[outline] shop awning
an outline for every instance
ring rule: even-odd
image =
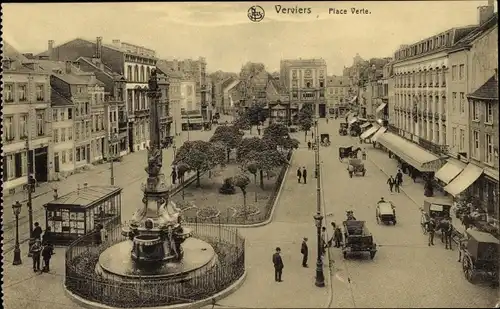
[[[389,132],[380,136],[377,141],[403,160],[421,172],[434,172],[441,168],[443,160],[432,153],[417,145],[395,134]]]
[[[480,177],[483,172],[483,169],[473,164],[469,163],[461,173],[450,183],[444,187],[444,190],[449,193],[454,197],[458,195],[466,189],[476,181]]]
[[[466,164],[452,158],[451,158],[449,159],[448,159],[446,164],[440,169],[439,169],[435,175],[435,177],[446,184],[448,184],[464,170],[466,166]]]
[[[350,119],[348,123],[351,124],[352,124],[358,120],[355,116],[354,118]]]
[[[377,113],[383,110],[387,104],[386,103],[382,103],[381,105],[377,107],[376,112]]]
[[[357,96],[355,96],[350,102],[351,104],[355,102],[357,98]]]
[[[372,124],[370,122],[366,122],[362,124],[361,123],[360,128],[362,128],[363,129],[368,127]]]
[[[377,141],[381,135],[382,136],[387,130],[387,128],[386,127],[382,127],[378,129],[376,133],[375,133],[371,139],[373,141]]]
[[[368,129],[361,134],[360,137],[363,140],[368,138],[372,135],[376,133],[379,129],[379,127],[375,125],[374,126]]]

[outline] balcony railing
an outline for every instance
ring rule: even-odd
[[[418,144],[425,149],[426,149],[436,154],[447,154],[448,152],[448,146],[444,145],[439,145],[427,140],[420,138]]]
[[[444,113],[442,114],[441,115],[441,119],[444,121],[446,121],[446,114]]]
[[[435,120],[439,120],[439,115],[441,115],[437,112],[434,113],[434,118]]]
[[[433,114],[432,111],[427,111],[427,116],[430,118],[432,118]]]

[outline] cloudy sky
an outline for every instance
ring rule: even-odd
[[[486,5],[488,1],[412,1],[346,2],[295,2],[171,3],[111,3],[3,4],[3,38],[21,52],[40,52],[46,50],[48,40],[52,39],[58,45],[77,37],[92,39],[101,35],[106,43],[116,39],[156,50],[161,59],[206,57],[209,71],[223,70],[237,72],[246,61],[263,62],[269,71],[279,70],[279,59],[323,57],[327,62],[329,74],[342,74],[342,67],[351,65],[353,56],[358,53],[364,58],[392,56],[399,45],[412,43],[452,27],[477,24],[477,6]],[[266,14],[262,22],[251,22],[247,16],[248,8],[255,4],[262,6]],[[311,8],[311,14],[277,14],[275,5],[285,8]],[[329,8],[347,9],[348,15],[329,15]],[[371,14],[358,15],[351,14],[351,8],[367,9]]]

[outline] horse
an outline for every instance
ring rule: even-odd
[[[453,226],[450,219],[444,219],[439,222],[439,223],[436,228],[436,230],[440,230],[441,232],[441,239],[442,243],[445,243],[445,249],[448,249],[448,245],[450,250],[454,250],[452,248],[452,242]]]

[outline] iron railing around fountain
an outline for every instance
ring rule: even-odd
[[[197,224],[185,224],[193,230],[193,236],[206,241],[212,245],[218,257],[216,266],[206,270],[195,271],[188,279],[176,282],[163,279],[153,280],[149,278],[135,282],[127,282],[119,279],[105,278],[95,273],[95,267],[102,252],[113,245],[126,239],[121,235],[121,226],[108,232],[108,237],[102,242],[98,241],[97,234],[89,234],[73,242],[66,250],[66,258],[65,287],[72,293],[87,300],[115,307],[125,308],[163,306],[191,302],[208,298],[217,293],[227,288],[241,277],[245,270],[245,239],[233,228],[217,225]],[[125,259],[131,256],[124,256]]]

